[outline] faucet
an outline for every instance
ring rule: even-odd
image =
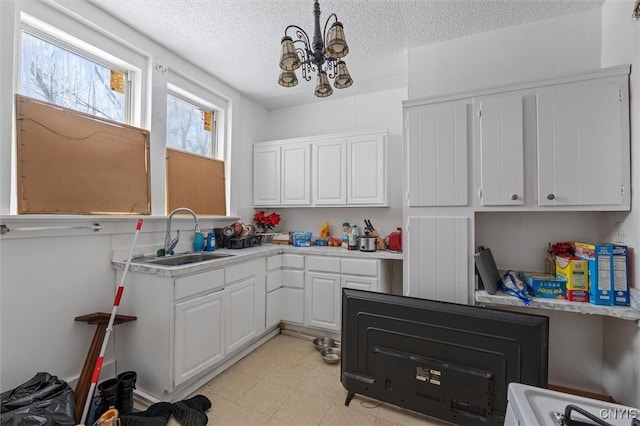
[[[173,239],[171,239],[171,222],[173,215],[179,212],[185,212],[189,213],[193,216],[195,223],[195,233],[199,233],[201,232],[198,219],[196,213],[192,210],[188,208],[184,207],[178,207],[169,213],[167,221],[167,226],[164,247],[165,255],[167,255],[174,250],[179,240],[179,229],[176,230],[177,236]]]

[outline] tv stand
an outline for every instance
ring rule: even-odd
[[[345,401],[345,406],[349,406],[350,403],[352,399],[355,395],[355,392],[348,392]]]

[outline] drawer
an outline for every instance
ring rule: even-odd
[[[340,258],[333,257],[329,257],[309,256],[307,259],[307,270],[312,271],[330,272],[337,273],[341,273],[341,267]]]
[[[229,284],[230,283],[236,282],[249,277],[256,275],[258,270],[258,259],[253,261],[247,262],[239,264],[229,266],[225,268],[225,283]]]
[[[269,271],[277,269],[280,269],[282,266],[282,254],[271,256],[266,258],[266,270]]]
[[[295,268],[304,269],[304,255],[288,254],[281,254],[282,258],[282,268]]]
[[[266,275],[266,291],[267,293],[279,288],[283,286],[283,271],[279,270],[275,271],[269,272]]]
[[[378,260],[366,259],[341,259],[341,270],[342,274],[348,274],[368,276],[378,276]]]
[[[286,287],[304,288],[304,270],[282,270],[282,285]]]
[[[174,299],[176,300],[200,293],[224,287],[224,269],[218,269],[216,270],[210,271],[176,279],[174,289]]]

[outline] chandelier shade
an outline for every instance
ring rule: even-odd
[[[284,36],[281,41],[281,50],[280,69],[287,71],[293,71],[297,69],[301,66],[301,62],[299,57],[296,51],[294,44],[290,36]]]
[[[334,92],[328,79],[334,79],[334,87],[340,89],[350,87],[353,81],[342,58],[349,54],[349,47],[346,40],[343,26],[334,12],[329,16],[324,24],[324,29],[321,33],[320,18],[320,8],[318,0],[314,0],[314,33],[312,38],[300,27],[296,25],[288,25],[285,29],[285,33],[281,41],[281,55],[279,65],[281,72],[278,79],[278,84],[284,87],[292,87],[297,85],[298,81],[295,71],[300,68],[304,80],[309,81],[313,78],[313,74],[317,74],[317,82],[314,93],[318,97],[324,98],[329,96]],[[329,25],[333,19],[333,23]]]
[[[331,27],[329,31],[329,35],[327,45],[325,50],[327,56],[338,59],[348,55],[349,49],[345,38],[343,26],[341,22],[335,22]]]
[[[318,74],[317,83],[315,90],[315,95],[322,98],[330,96],[333,92],[327,76],[326,72],[323,71]]]
[[[341,89],[350,87],[353,82],[344,61],[337,61],[337,74],[334,81],[334,85],[337,89]]]
[[[291,71],[283,71],[285,70],[281,71],[280,76],[277,83],[284,87],[292,87],[297,85],[298,83],[297,76],[296,78],[295,72]]]

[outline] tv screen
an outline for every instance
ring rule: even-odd
[[[461,425],[503,425],[506,412],[508,383],[515,382],[546,388],[548,384],[548,316],[511,312],[417,298],[344,288],[342,295],[342,350],[341,381],[348,393],[345,406],[356,393]]]

